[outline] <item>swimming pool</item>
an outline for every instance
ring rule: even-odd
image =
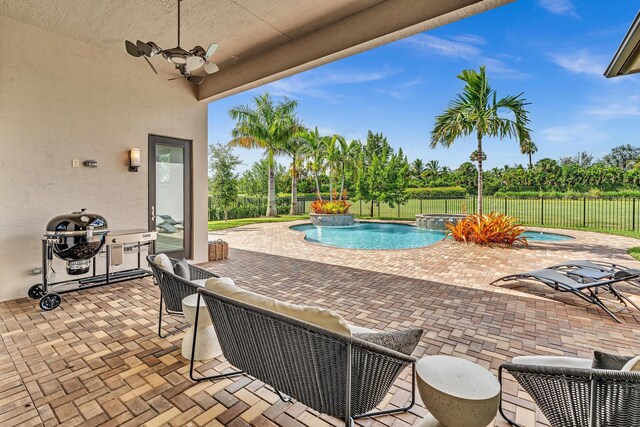
[[[289,227],[293,230],[303,232],[307,241],[343,248],[358,249],[404,249],[428,246],[445,238],[447,232],[436,230],[421,229],[411,225],[393,223],[371,222],[363,222],[352,226],[334,227],[316,227],[311,224],[305,224]],[[528,240],[536,240],[555,241],[572,239],[571,237],[553,233],[545,233],[528,231],[524,233]]]

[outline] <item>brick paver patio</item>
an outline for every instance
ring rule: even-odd
[[[420,326],[426,333],[413,355],[448,354],[466,358],[497,372],[498,365],[516,355],[547,354],[589,357],[594,349],[627,354],[640,354],[640,315],[621,314],[624,324],[616,324],[601,311],[570,296],[558,297],[539,285],[520,283],[489,285],[491,281],[505,274],[539,268],[571,259],[605,259],[640,268],[626,253],[627,248],[638,244],[638,240],[601,234],[565,231],[576,240],[550,243],[532,242],[528,248],[509,249],[485,248],[441,242],[425,248],[399,251],[372,251],[333,249],[305,242],[299,233],[288,229],[291,224],[278,223],[247,226],[214,234],[227,240],[232,248],[229,259],[203,265],[207,268],[233,278],[240,286],[292,302],[318,305],[336,310],[352,324],[383,330]],[[266,385],[247,377],[196,384],[188,379],[188,363],[180,354],[181,333],[162,340],[156,334],[158,291],[149,278],[65,295],[62,307],[50,313],[40,312],[35,301],[24,299],[0,303],[0,425],[88,425],[140,425],[317,426],[340,425],[340,421],[314,412],[299,403],[282,403]],[[506,408],[524,426],[545,425],[526,393],[509,381],[505,382]],[[410,413],[357,422],[361,426],[405,426],[418,424],[427,411],[419,403]],[[409,397],[408,371],[403,374],[383,404],[401,406]],[[225,370],[230,367],[221,357],[199,367],[202,373]],[[639,290],[623,286],[639,302]],[[171,324],[180,326],[182,320],[174,319]],[[507,425],[498,418],[497,426]]]

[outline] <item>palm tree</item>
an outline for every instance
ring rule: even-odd
[[[296,101],[285,98],[276,104],[267,92],[266,94],[254,98],[255,105],[238,105],[229,110],[229,116],[237,122],[232,132],[232,139],[228,145],[246,148],[260,148],[266,150],[269,171],[268,184],[268,199],[266,216],[277,216],[274,168],[274,156],[281,151],[286,142],[290,140],[295,133],[299,125],[295,117]]]
[[[299,167],[301,159],[303,155],[306,144],[305,140],[299,136],[300,125],[298,123],[296,132],[293,136],[284,142],[280,149],[280,151],[290,156],[292,160],[290,172],[291,176],[291,198],[290,211],[289,215],[297,215],[297,182],[299,175]]]
[[[537,147],[534,142],[530,140],[525,140],[527,141],[521,141],[520,149],[522,154],[528,155],[529,164],[529,168],[530,170],[533,166],[532,161],[532,155],[536,153],[538,151]]]
[[[457,77],[465,82],[465,86],[442,114],[436,117],[436,124],[431,133],[430,147],[434,148],[439,144],[449,148],[458,138],[475,134],[477,139],[478,197],[477,213],[482,214],[483,170],[483,154],[482,142],[484,137],[497,137],[501,139],[507,137],[515,137],[520,144],[531,140],[530,135],[528,112],[524,107],[529,104],[521,97],[522,93],[515,96],[507,96],[498,100],[495,90],[489,85],[485,67],[481,66],[479,72],[472,70],[465,70]],[[514,119],[498,116],[501,110],[508,110],[514,115]]]
[[[348,143],[345,138],[339,135],[335,135],[334,137],[337,143],[335,146],[337,153],[337,162],[340,169],[341,178],[340,201],[344,195],[344,186],[345,182],[346,168],[354,165],[356,160],[356,153],[359,151],[360,145],[359,141],[353,140]]]
[[[333,200],[333,174],[335,170],[339,169],[340,161],[340,153],[337,142],[338,135],[331,136],[326,136],[322,137],[324,148],[327,172],[329,179],[329,192],[330,200]]]
[[[317,126],[313,131],[306,129],[301,129],[298,133],[298,137],[305,141],[306,144],[303,147],[303,155],[310,159],[310,169],[314,175],[316,186],[316,194],[319,200],[322,200],[320,184],[319,183],[319,173],[325,168],[325,151],[324,153],[325,146],[323,140],[318,131]]]
[[[439,161],[437,160],[429,160],[425,165],[423,172],[424,174],[434,178],[438,176],[440,172],[440,168]]]
[[[415,159],[412,163],[410,168],[411,174],[414,178],[419,178],[423,172],[425,167],[424,163],[422,159]]]

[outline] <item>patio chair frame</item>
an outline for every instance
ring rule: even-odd
[[[598,427],[602,426],[623,427],[640,425],[640,373],[609,370],[590,369],[506,363],[498,368],[498,377],[501,387],[501,395],[498,413],[513,427],[522,427],[504,413],[503,407],[502,388],[504,371],[509,372],[531,397],[553,427]]]
[[[620,319],[603,302],[598,295],[599,288],[603,288],[612,293],[621,304],[628,308],[627,302],[640,311],[640,307],[630,299],[615,288],[614,284],[626,281],[640,277],[640,273],[621,278],[615,278],[601,281],[585,282],[581,283],[576,281],[554,268],[548,268],[504,276],[490,283],[493,284],[500,281],[527,280],[533,280],[543,283],[552,288],[557,292],[569,292],[590,303],[596,305],[601,308],[613,319],[618,323],[622,323]]]
[[[189,324],[177,328],[171,332],[162,336],[162,328],[163,308],[166,315],[175,316],[183,316],[182,307],[182,301],[185,297],[195,294],[200,287],[192,282],[162,268],[154,262],[156,255],[148,255],[147,258],[148,263],[152,270],[155,281],[160,289],[160,296],[158,322],[158,337],[165,338],[179,332],[189,327]],[[189,264],[190,280],[200,280],[220,276],[211,272]],[[179,261],[169,257],[173,267]]]
[[[237,301],[200,288],[198,292],[194,329],[197,328],[200,308],[200,297],[204,299],[220,342],[224,357],[233,365],[245,369],[210,376],[194,377],[194,359],[196,344],[196,333],[193,338],[189,374],[193,381],[215,380],[241,375],[248,375],[270,385],[284,403],[295,399],[317,411],[344,419],[346,426],[352,426],[354,419],[382,416],[409,411],[416,403],[416,358],[352,337],[343,335],[267,310]],[[382,400],[401,371],[411,365],[411,400],[406,407],[372,411]],[[344,358],[337,357],[332,361],[338,365],[324,374],[315,370],[312,376],[305,369],[310,367],[298,358],[307,358],[334,356],[333,352],[343,353]],[[273,340],[266,339],[266,335],[288,337],[286,347],[302,344],[295,363],[284,363],[281,358],[292,357],[285,348]],[[263,344],[269,347],[260,358],[251,357],[252,349]],[[257,330],[261,331],[254,338],[260,337],[264,340],[251,340],[250,345],[238,338],[254,335]],[[335,381],[339,378],[338,371],[343,371],[344,383],[341,392]],[[330,387],[331,397],[321,396],[326,381]],[[378,374],[376,380],[367,382],[367,373]],[[280,370],[268,363],[273,363],[286,365],[286,369]],[[320,370],[327,367],[313,363],[311,367]],[[371,392],[375,397],[367,396],[367,385],[371,387]],[[354,365],[354,359],[361,363]]]

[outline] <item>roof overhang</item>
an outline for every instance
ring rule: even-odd
[[[220,45],[212,59],[219,67],[219,72],[207,76],[201,69],[196,72],[206,78],[200,86],[183,85],[194,91],[197,100],[212,101],[249,89],[391,42],[495,8],[515,0],[215,0],[187,0],[181,4],[181,47],[189,49],[197,44],[205,47],[213,41]],[[120,0],[98,1],[76,0],[26,0],[14,1],[0,0],[0,15],[94,46],[95,55],[87,59],[87,68],[98,66],[107,58],[103,53],[111,52],[131,61],[137,60],[141,68],[148,68],[141,60],[127,56],[124,40],[154,41],[165,50],[177,44],[177,0]],[[164,58],[153,57],[159,77],[154,76],[149,68],[149,78],[159,78],[158,84],[167,84],[166,79],[180,76],[172,64],[167,64]]]
[[[636,73],[640,72],[640,13],[638,13],[635,18],[630,28],[625,36],[614,57],[604,74],[607,78]]]

